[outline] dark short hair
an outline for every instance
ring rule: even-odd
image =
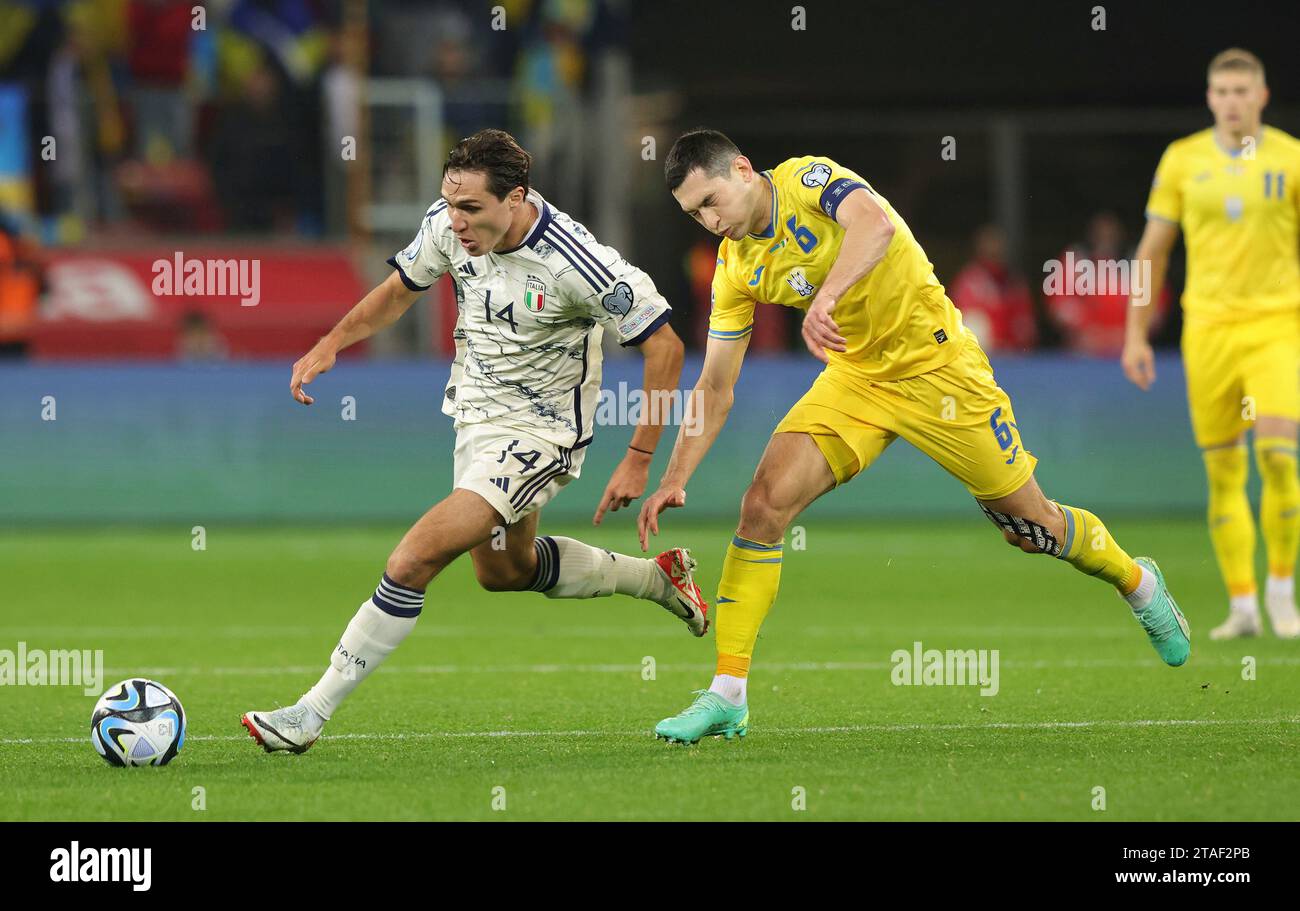
[[[703,128],[697,128],[681,135],[672,146],[665,161],[665,178],[670,191],[677,190],[692,170],[701,169],[709,177],[726,177],[729,173],[731,164],[741,153],[737,146],[721,131]]]
[[[515,187],[521,187],[527,192],[529,188],[529,175],[532,156],[522,148],[511,134],[499,129],[484,129],[460,140],[450,151],[443,169],[443,178],[450,171],[475,171],[486,175],[487,189],[498,199],[504,199]]]

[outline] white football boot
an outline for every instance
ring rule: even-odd
[[[665,608],[683,620],[695,637],[703,637],[709,628],[708,605],[694,581],[692,573],[698,564],[686,548],[673,548],[658,555],[654,560],[671,587],[672,595],[667,602],[661,602]]]
[[[1228,616],[1224,622],[1210,631],[1210,639],[1218,641],[1259,636],[1261,632],[1261,621],[1258,612],[1249,612],[1242,610],[1230,610]]]
[[[1276,636],[1285,639],[1292,639],[1300,637],[1300,615],[1297,611],[1296,603],[1293,595],[1270,593],[1265,597],[1265,603],[1271,626]]]
[[[302,705],[294,705],[269,712],[250,711],[242,716],[241,721],[251,735],[267,752],[286,751],[298,754],[305,752],[320,736],[324,723],[316,713]]]

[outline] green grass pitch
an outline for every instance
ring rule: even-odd
[[[106,685],[130,675],[154,676],[181,696],[189,717],[188,740],[176,761],[162,769],[113,769],[96,756],[86,735],[93,699],[76,687],[0,687],[0,818],[11,820],[450,819],[1077,819],[1300,819],[1300,643],[1274,639],[1214,644],[1206,635],[1226,604],[1201,522],[1116,520],[1110,526],[1124,546],[1157,556],[1193,628],[1193,657],[1181,670],[1162,666],[1121,600],[1104,586],[1050,559],[1019,554],[976,516],[960,521],[806,526],[805,550],[788,545],[780,596],[759,640],[750,688],[751,730],[746,740],[672,747],[651,737],[654,722],[681,709],[712,678],[713,635],[697,641],[659,607],[622,598],[556,602],[532,593],[483,593],[464,559],[433,583],[417,631],[335,716],[324,738],[303,756],[265,755],[237,723],[242,711],[292,703],[317,677],[346,621],[374,585],[401,528],[207,528],[207,550],[191,550],[189,528],[0,533],[0,648],[103,648]],[[1000,692],[989,697],[970,687],[892,685],[890,653],[920,640],[926,648],[999,649]],[[659,543],[690,545],[702,563],[698,581],[712,600],[730,528],[671,513]],[[602,527],[542,527],[630,553],[636,546],[628,513]],[[1246,657],[1254,658],[1257,679],[1242,679]],[[1105,788],[1105,810],[1094,810],[1096,788]],[[642,679],[647,657],[654,661],[654,679]],[[207,809],[192,807],[199,786]]]

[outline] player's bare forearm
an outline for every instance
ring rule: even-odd
[[[830,362],[826,351],[845,352],[848,341],[841,334],[833,314],[840,298],[874,269],[885,256],[896,230],[888,216],[864,187],[851,192],[840,204],[835,216],[836,220],[844,229],[844,237],[831,269],[810,305],[804,319],[801,332],[810,353],[824,363]]]
[[[307,406],[315,400],[301,388],[309,384],[319,375],[332,369],[337,354],[349,346],[372,335],[398,319],[420,294],[405,287],[398,273],[394,272],[389,278],[372,290],[325,336],[306,354],[295,363],[292,371],[290,387],[293,398]]]
[[[686,411],[668,467],[657,491],[645,500],[638,518],[638,537],[643,551],[647,549],[648,536],[659,534],[658,517],[665,509],[684,507],[686,500],[684,487],[713,443],[725,422],[734,399],[734,389],[749,341],[749,334],[736,339],[709,338],[700,377],[687,402]]]
[[[337,352],[370,337],[395,322],[411,305],[421,293],[412,291],[401,281],[400,274],[394,271],[387,279],[368,293],[322,340]]]
[[[683,421],[671,457],[660,487],[685,488],[687,483],[713,444],[725,423],[734,401],[734,391],[729,387],[724,389],[706,385],[697,385],[692,391],[686,409],[688,419]]]
[[[700,377],[691,393],[670,461],[660,485],[661,489],[670,487],[683,489],[713,443],[725,422],[734,400],[734,389],[749,341],[748,334],[739,339],[709,338]]]
[[[658,445],[665,425],[671,418],[669,405],[679,385],[684,357],[684,345],[670,326],[664,325],[639,346],[644,357],[643,388],[645,407],[630,443],[631,450],[653,453]]]
[[[665,324],[639,346],[644,358],[643,391],[645,406],[629,447],[606,487],[593,518],[593,524],[600,525],[606,511],[617,511],[643,495],[646,488],[654,451],[659,442],[664,424],[671,416],[669,405],[672,394],[678,387],[684,355],[684,346],[670,327]]]
[[[1131,293],[1126,318],[1126,335],[1121,357],[1121,366],[1127,378],[1145,392],[1157,379],[1154,354],[1148,338],[1151,325],[1165,280],[1170,253],[1176,239],[1178,226],[1171,222],[1156,218],[1149,218],[1136,254],[1139,269],[1146,267],[1147,274],[1131,277]]]
[[[820,293],[837,300],[856,284],[868,275],[885,256],[896,230],[884,212],[875,206],[875,213],[865,213],[863,217],[856,218],[846,227],[843,241],[834,263],[823,284]]]
[[[1165,283],[1171,251],[1177,236],[1178,226],[1163,220],[1153,218],[1148,221],[1135,255],[1139,266],[1149,263],[1149,279],[1143,288],[1134,290],[1129,299],[1126,321],[1126,338],[1132,342],[1146,342],[1152,321],[1157,308],[1153,305],[1158,302]]]

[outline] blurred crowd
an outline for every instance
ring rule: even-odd
[[[24,352],[47,281],[40,247],[74,245],[88,233],[166,237],[176,234],[268,234],[313,238],[343,233],[347,221],[328,189],[342,181],[341,137],[363,134],[360,76],[420,79],[437,87],[443,100],[444,142],[488,126],[507,126],[531,150],[552,194],[579,212],[581,187],[562,176],[583,171],[583,107],[592,105],[593,65],[601,49],[626,46],[625,5],[606,0],[207,0],[0,0],[0,357]],[[966,263],[945,282],[966,323],[991,353],[1061,348],[1097,356],[1116,356],[1122,345],[1128,285],[1074,293],[1055,292],[1008,261],[1006,240],[996,225],[975,230]],[[1105,212],[1094,215],[1059,256],[1096,261],[1132,258],[1134,247],[1120,218]],[[704,344],[715,246],[701,239],[687,254],[692,337]],[[751,345],[758,351],[797,348],[797,313],[761,307]],[[179,335],[180,356],[198,359],[223,356],[220,335],[198,313],[188,315]],[[377,189],[396,168],[392,143],[375,142]],[[1157,303],[1163,315],[1171,298],[1167,291]]]
[[[87,236],[139,239],[242,234],[313,238],[343,235],[356,224],[337,200],[345,194],[344,138],[363,135],[362,77],[398,77],[435,86],[443,102],[444,143],[487,126],[504,126],[519,135],[545,173],[577,171],[584,132],[573,125],[591,89],[590,64],[598,50],[626,41],[618,2],[599,0],[0,0],[0,357],[22,356],[29,348],[47,278],[45,248],[74,247]],[[222,356],[223,342],[199,314],[190,314],[178,334],[179,356],[198,359]],[[381,181],[396,168],[391,143],[375,150],[370,170]]]
[[[0,211],[47,243],[74,243],[89,229],[214,232],[273,231],[311,237],[342,229],[326,212],[324,169],[340,158],[340,137],[360,133],[359,74],[425,79],[439,87],[450,139],[489,125],[512,128],[545,163],[578,139],[566,126],[566,115],[582,103],[593,48],[619,38],[619,24],[604,0],[371,0],[111,0],[0,0],[0,113],[7,127],[0,136]],[[352,20],[364,8],[366,20]]]
[[[971,257],[948,286],[949,295],[961,311],[964,323],[976,333],[985,349],[992,352],[1021,352],[1043,347],[1061,347],[1082,354],[1117,358],[1123,347],[1130,284],[1128,271],[1111,272],[1105,264],[1125,262],[1132,265],[1136,247],[1130,244],[1124,224],[1113,212],[1100,212],[1089,218],[1082,239],[1068,245],[1038,276],[1029,279],[1008,262],[1006,239],[996,225],[983,225],[974,232]],[[1103,276],[1118,276],[1116,281],[1065,282],[1060,288],[1045,280],[1050,271],[1071,269],[1080,275],[1085,265]],[[1152,322],[1153,330],[1161,329],[1172,297],[1167,287],[1153,303],[1158,312]]]

